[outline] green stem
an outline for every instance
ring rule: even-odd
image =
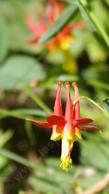
[[[4,109],[0,109],[0,118],[8,117],[9,116],[14,117],[20,119],[22,119],[26,120],[27,119],[26,116],[22,115],[20,115],[22,114],[16,111],[11,111]]]
[[[84,96],[82,96],[80,97],[74,101],[74,105],[75,104],[79,101],[78,100],[84,99],[90,102],[94,105],[101,111],[102,111],[105,116],[109,118],[109,114],[97,103],[88,97]]]
[[[109,38],[107,34],[103,28],[100,24],[99,22],[92,11],[88,13],[90,14],[89,15],[94,24],[95,24],[96,28],[97,29],[98,29],[104,39],[108,46],[109,46]]]
[[[87,8],[89,7],[85,6],[85,4],[81,1],[79,1],[78,6],[82,9],[83,9],[86,14],[87,14],[88,18],[90,18],[90,19],[94,25],[97,31],[99,31],[99,32],[108,46],[109,46],[109,37],[99,22],[94,13],[95,12],[91,12],[93,11]]]
[[[32,126],[32,123],[27,121],[26,119],[25,123],[25,127],[27,135],[32,145],[34,145],[36,141],[35,137]]]
[[[25,88],[24,90],[28,95],[29,96],[30,96],[35,103],[46,112],[49,114],[53,113],[52,112],[50,108],[41,100],[42,99],[37,96],[39,95],[35,95],[33,91],[29,88]]]

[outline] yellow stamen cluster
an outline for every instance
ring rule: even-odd
[[[61,159],[61,162],[60,166],[64,171],[68,171],[69,168],[72,164],[72,160],[70,156],[66,156],[68,157]]]

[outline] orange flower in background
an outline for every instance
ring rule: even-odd
[[[90,118],[81,118],[80,115],[80,105],[78,89],[76,83],[72,83],[74,90],[75,96],[75,100],[77,100],[77,101],[73,106],[70,94],[70,84],[68,83],[66,83],[66,96],[67,94],[66,100],[65,115],[63,116],[62,106],[61,101],[61,94],[62,82],[59,82],[56,97],[54,107],[54,111],[53,115],[47,117],[46,122],[41,122],[34,120],[29,119],[32,123],[39,127],[46,128],[52,128],[52,131],[51,140],[55,141],[61,139],[62,143],[61,161],[61,165],[60,165],[63,170],[67,171],[71,164],[72,164],[71,153],[73,148],[73,144],[74,142],[77,138],[81,139],[81,130],[97,130],[97,128],[89,123],[93,122],[94,121]]]
[[[38,43],[38,42],[43,35],[49,30],[49,27],[51,27],[61,15],[64,9],[64,3],[62,3],[58,1],[54,0],[50,0],[48,5],[47,6],[45,11],[45,15],[41,16],[42,15],[38,15],[39,23],[37,24],[33,19],[29,13],[26,13],[25,17],[27,25],[30,30],[34,35],[35,37],[33,40],[29,40],[28,43],[30,44],[34,44]],[[81,29],[86,28],[86,27],[85,23],[81,22],[79,22],[77,23],[69,24],[63,28],[63,30],[56,35],[53,39],[48,42],[45,46],[46,47],[51,51],[53,52],[54,51],[58,48],[60,48],[64,50],[66,50],[68,49],[70,45],[75,39],[74,35],[72,35],[72,30],[76,28],[77,29]]]

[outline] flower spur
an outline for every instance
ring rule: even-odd
[[[61,101],[61,92],[62,88],[62,84],[61,80],[58,84],[58,88],[57,90],[56,97],[54,105],[54,110],[53,115],[51,115],[47,117],[45,122],[40,122],[35,120],[31,120],[32,123],[39,127],[46,128],[52,128],[52,134],[50,139],[55,141],[61,139],[61,137],[62,131],[66,121],[65,120],[63,116],[62,106]]]

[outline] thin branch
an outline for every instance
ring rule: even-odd
[[[32,90],[31,88],[24,88],[24,90],[28,95],[29,96],[30,96],[35,103],[47,113],[50,114],[52,113],[51,109],[44,103],[38,95],[35,95],[35,94]]]
[[[104,110],[100,105],[93,100],[86,96],[80,96],[79,98],[75,100],[73,104],[75,104],[80,100],[84,99],[88,101],[97,107],[105,116],[109,118],[109,113]]]
[[[88,190],[83,192],[82,194],[96,194],[101,192],[109,186],[109,171],[102,179],[89,189]]]

